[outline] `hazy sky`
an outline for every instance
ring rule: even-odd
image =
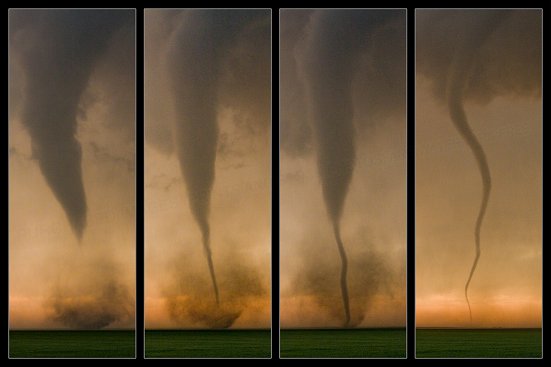
[[[405,123],[406,75],[405,11],[329,11],[283,10],[280,15],[280,256],[281,291],[280,311],[281,327],[342,326],[344,317],[340,283],[341,263],[330,217],[340,217],[340,233],[348,258],[348,288],[351,326],[405,326],[406,248],[406,127]]]
[[[420,11],[416,13],[416,178],[416,321],[418,326],[470,326],[469,313],[463,292],[475,254],[474,230],[482,195],[481,176],[473,154],[452,123],[446,101],[449,76],[460,67],[466,70],[463,105],[469,123],[485,152],[491,176],[491,189],[487,209],[481,229],[481,256],[469,288],[474,327],[537,327],[541,326],[542,248],[542,153],[541,52],[541,11],[505,11]]]
[[[96,10],[10,10],[9,15],[9,244],[10,328],[133,328],[135,301],[135,24],[133,10],[106,11]]]
[[[270,327],[271,175],[270,139],[271,57],[271,15],[269,10],[211,10],[205,11],[181,10],[145,10],[145,231],[145,315],[147,328],[208,327],[227,326],[236,317],[233,327]],[[220,306],[216,304],[203,245],[204,230],[209,230],[212,258],[220,296]]]

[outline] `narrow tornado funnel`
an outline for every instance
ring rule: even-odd
[[[351,319],[358,320],[363,319],[351,316],[348,271],[348,259],[346,247],[341,237],[341,221],[346,198],[354,172],[357,150],[356,133],[356,122],[360,128],[366,123],[364,106],[359,107],[354,99],[369,89],[369,93],[376,93],[378,87],[377,74],[384,74],[386,70],[378,65],[377,42],[378,31],[384,31],[384,26],[399,14],[394,11],[384,10],[330,10],[315,10],[307,15],[308,19],[303,38],[298,40],[294,50],[300,75],[302,79],[313,140],[316,151],[317,165],[324,201],[333,232],[341,262],[340,282],[343,310],[343,327],[351,327]],[[376,115],[370,105],[369,125]],[[359,111],[362,117],[356,120],[354,114]],[[372,288],[365,291],[372,292]],[[351,262],[356,262],[355,257]]]
[[[491,175],[484,150],[470,126],[463,105],[463,94],[475,63],[481,46],[503,18],[503,14],[497,14],[493,12],[471,14],[470,23],[466,24],[465,30],[458,44],[447,82],[447,99],[450,116],[454,125],[471,150],[477,162],[482,181],[482,196],[481,203],[475,226],[475,256],[465,287],[465,298],[468,306],[470,320],[472,323],[472,312],[468,296],[468,289],[477,267],[481,252],[480,239],[481,228],[486,211],[491,191]]]
[[[167,70],[174,101],[176,119],[173,128],[177,153],[183,177],[186,184],[191,211],[201,231],[204,251],[207,261],[216,303],[220,303],[218,288],[210,243],[209,213],[211,193],[215,177],[215,165],[218,136],[217,111],[218,101],[217,95],[219,78],[220,41],[216,27],[212,26],[213,20],[208,12],[198,12],[189,13],[177,26],[172,35],[167,53]]]
[[[347,281],[348,264],[346,250],[340,236],[340,222],[344,204],[354,169],[355,157],[355,147],[351,83],[352,83],[355,39],[349,36],[349,20],[346,13],[322,11],[314,15],[303,64],[309,105],[309,112],[316,143],[318,169],[325,203],[333,228],[336,242],[341,260],[340,286],[344,311],[344,326],[348,327],[350,319],[349,295]]]

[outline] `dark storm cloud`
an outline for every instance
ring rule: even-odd
[[[479,45],[469,73],[465,79],[464,99],[478,103],[486,103],[498,96],[508,94],[539,96],[541,92],[541,11],[537,10],[481,10],[477,11],[437,10],[417,10],[416,15],[416,71],[431,80],[435,97],[441,101],[445,101],[447,80],[457,49],[457,42],[464,37],[468,27],[473,35],[483,30],[488,24],[475,20],[485,14],[497,16],[501,18],[484,42]]]
[[[374,125],[382,125],[390,116],[402,116],[405,110],[405,12],[399,11],[352,10],[354,11],[331,11],[332,22],[327,27],[335,27],[335,33],[328,31],[325,35],[322,44],[330,55],[324,62],[339,65],[340,71],[331,81],[345,84],[348,91],[353,122],[360,134]],[[300,10],[283,10],[281,17],[280,95],[281,105],[280,130],[281,150],[292,156],[300,156],[309,152],[313,147],[312,127],[308,122],[304,73],[300,64],[305,51],[312,39],[313,26],[319,28],[319,17],[326,17],[322,11]],[[348,70],[343,64],[349,64]],[[342,75],[343,71],[350,75]]]
[[[173,114],[172,92],[169,86],[172,82],[167,61],[167,52],[175,52],[178,47],[172,41],[178,28],[182,33],[201,20],[211,33],[216,35],[216,44],[221,47],[216,52],[217,61],[216,82],[216,113],[225,108],[231,108],[236,115],[231,122],[245,139],[250,136],[268,133],[270,125],[269,117],[271,98],[270,78],[271,60],[270,37],[271,33],[271,19],[269,10],[224,10],[220,11],[180,10],[148,10],[145,20],[147,31],[145,35],[145,62],[147,70],[145,77],[146,86],[145,105],[145,134],[147,143],[166,154],[171,154],[174,150],[174,141],[172,120],[176,118]],[[203,50],[198,46],[198,56],[210,46],[205,42]],[[183,37],[194,38],[192,32]]]

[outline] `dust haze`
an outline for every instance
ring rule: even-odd
[[[46,301],[46,307],[50,308],[53,321],[71,329],[88,330],[101,329],[113,324],[123,325],[133,323],[135,301],[132,297],[127,286],[118,280],[116,268],[112,266],[105,266],[100,263],[96,265],[94,270],[99,268],[103,271],[99,275],[94,271],[89,276],[81,279],[78,285],[78,290],[68,288],[61,284],[56,284],[53,288],[51,298]]]

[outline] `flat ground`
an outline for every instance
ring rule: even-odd
[[[14,358],[66,357],[80,357],[84,358],[95,357],[119,357],[134,358],[135,354],[135,332],[131,330],[68,331],[49,331],[9,330],[9,357]]]
[[[271,354],[271,330],[146,330],[145,337],[145,354],[146,358],[160,358],[164,357],[171,358],[177,357],[190,358],[225,358],[229,357],[246,358],[270,358]]]
[[[344,358],[368,357],[395,358],[406,358],[406,332],[405,328],[384,329],[306,329],[280,330],[280,353],[282,358],[295,357]]]
[[[436,358],[440,357],[491,358],[525,358],[529,357],[540,358],[542,354],[542,336],[541,329],[417,329],[416,340],[417,358],[430,357]]]

